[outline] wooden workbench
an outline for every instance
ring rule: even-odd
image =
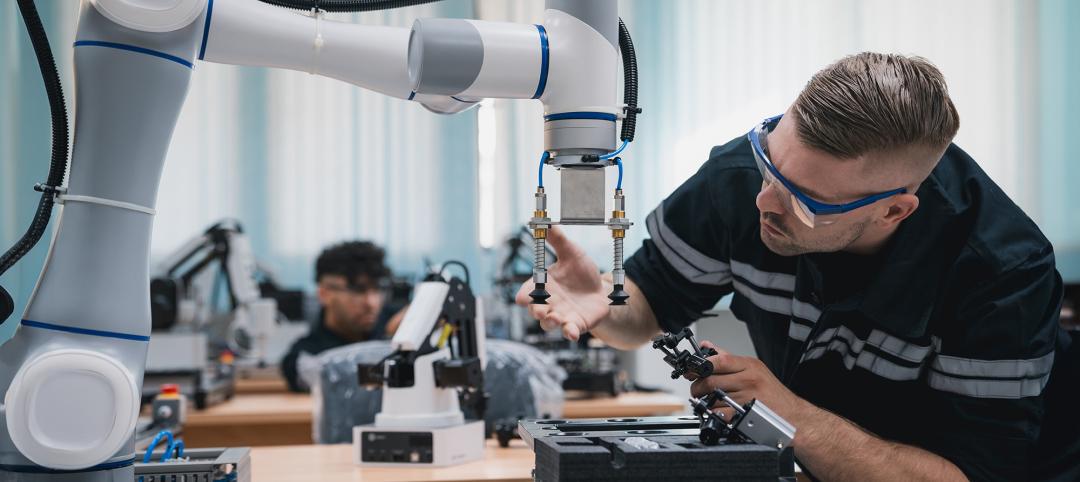
[[[520,440],[513,440],[509,448],[500,448],[494,440],[488,440],[485,452],[485,458],[480,461],[445,468],[363,467],[353,464],[352,444],[290,446],[278,447],[258,447],[252,449],[252,480],[260,482],[292,482],[300,480],[385,482],[412,481],[516,481],[525,482],[532,481],[531,473],[534,465],[534,453]]]
[[[484,460],[461,465],[440,468],[384,467],[364,467],[353,464],[352,444],[257,447],[252,449],[252,480],[262,482],[322,481],[326,482],[353,481],[375,482],[468,481],[531,482],[535,460],[534,453],[520,440],[512,440],[509,448],[500,448],[495,440],[487,440]],[[801,473],[796,473],[799,482],[809,481]]]
[[[313,403],[310,395],[289,393],[264,393],[260,394],[237,394],[230,401],[199,411],[189,410],[183,433],[185,444],[190,447],[292,445],[312,443],[312,413]],[[565,401],[563,417],[570,418],[628,417],[664,415],[685,412],[688,406],[685,400],[663,392],[649,393],[635,393],[622,394],[614,398],[571,400]]]
[[[272,377],[268,378],[240,378],[236,379],[235,388],[235,393],[240,394],[269,393],[287,393],[289,390],[286,382],[283,378],[277,377]]]

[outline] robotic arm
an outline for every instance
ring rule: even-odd
[[[619,35],[616,0],[549,0],[543,26],[467,20],[420,19],[411,29],[361,26],[327,20],[317,13],[305,15],[250,0],[88,0],[82,4],[74,51],[77,104],[71,170],[66,188],[51,179],[45,193],[64,206],[40,277],[17,332],[0,350],[0,388],[4,393],[3,415],[0,419],[0,472],[37,473],[75,480],[131,479],[134,449],[132,441],[151,326],[149,294],[149,246],[157,190],[168,146],[197,60],[300,70],[332,77],[391,96],[416,101],[435,112],[452,113],[466,109],[483,97],[534,98],[545,104],[545,150],[541,161],[563,170],[561,222],[547,217],[545,195],[540,181],[532,228],[541,249],[547,228],[556,223],[607,225],[616,239],[616,290],[621,282],[621,240],[627,226],[619,188],[612,218],[605,220],[603,167],[621,165],[615,157],[616,120],[623,117],[623,146],[632,139],[636,100],[616,102],[619,46],[626,62],[629,35]],[[546,299],[544,261],[538,258],[534,273],[536,301]],[[423,1],[355,3],[425,3]],[[612,301],[626,299],[615,292]]]
[[[257,278],[257,263],[249,240],[238,223],[234,221],[223,221],[215,224],[187,242],[162,262],[163,273],[150,281],[152,325],[153,330],[168,330],[179,324],[197,330],[210,321],[212,313],[211,299],[217,286],[218,276],[224,274],[232,319],[228,328],[227,338],[234,338],[234,332],[242,330],[252,339],[252,347],[242,347],[230,342],[230,349],[239,354],[251,356],[260,363],[265,362],[266,343],[275,329],[278,313],[277,300],[262,295]]]
[[[423,94],[414,92],[410,87],[408,67],[409,29],[380,26],[365,26],[324,19],[322,13],[303,13],[270,6],[257,0],[206,0],[206,13],[200,26],[204,32],[197,48],[197,59],[210,62],[237,65],[271,67],[306,72],[336,79],[392,97],[418,102],[433,112],[441,114],[457,113],[474,106],[481,99],[474,97]]]
[[[413,463],[439,465],[462,463],[479,458],[483,454],[485,397],[483,390],[483,371],[486,361],[484,346],[485,327],[480,305],[471,291],[467,272],[464,280],[455,276],[448,280],[441,274],[452,261],[417,286],[414,297],[402,322],[391,342],[393,352],[378,363],[358,365],[359,384],[369,388],[382,388],[382,403],[373,425],[354,427],[355,460],[362,464]]]
[[[624,304],[623,237],[631,225],[625,214],[625,197],[621,188],[621,160],[616,156],[633,140],[637,113],[637,71],[633,45],[625,26],[619,21],[615,0],[549,0],[544,25],[535,25],[460,19],[418,19],[410,31],[386,27],[365,27],[323,20],[320,15],[304,16],[278,9],[269,9],[255,0],[238,0],[211,5],[198,58],[213,62],[276,67],[310,72],[346,81],[390,96],[416,101],[435,113],[452,113],[467,109],[483,98],[539,99],[545,106],[545,148],[542,157],[531,225],[537,254],[544,252],[547,229],[556,224],[607,226],[612,232],[614,251],[612,305]],[[552,164],[562,172],[562,220],[549,219],[543,180],[543,166]],[[535,256],[533,278],[536,289],[531,293],[534,303],[544,304],[549,296],[545,289],[547,274],[545,257]],[[620,179],[613,198],[613,209],[606,220],[604,167],[619,166]],[[617,101],[619,51],[624,61],[624,103]],[[623,119],[623,131],[616,136],[617,119]],[[624,142],[617,150],[616,138]]]

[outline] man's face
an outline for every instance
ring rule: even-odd
[[[334,328],[352,338],[363,338],[373,329],[384,304],[384,293],[377,282],[363,275],[353,284],[349,284],[343,275],[325,275],[318,281],[318,293],[320,302],[327,313],[327,321],[334,324]]]
[[[910,177],[889,175],[867,169],[867,159],[841,159],[808,147],[798,138],[796,125],[791,116],[785,116],[768,136],[767,145],[769,158],[784,177],[794,184],[805,194],[818,201],[833,204],[852,202],[869,195],[898,188],[907,183],[898,179]],[[810,228],[796,217],[787,195],[780,186],[763,183],[762,188],[755,202],[760,212],[760,235],[763,242],[771,251],[783,256],[793,256],[807,253],[840,251],[846,249],[874,228],[874,220],[888,210],[888,199],[836,216],[835,222]]]

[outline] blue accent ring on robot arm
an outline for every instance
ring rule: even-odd
[[[70,333],[111,338],[135,341],[141,341],[148,342],[151,338],[148,336],[131,334],[127,333],[115,332],[74,327],[41,322],[25,319],[20,324],[30,327]]]
[[[72,474],[94,472],[117,469],[132,466],[135,462],[135,458],[131,458],[112,462],[108,462],[90,467],[85,469],[73,470],[54,469],[36,465],[6,464],[0,464],[0,472],[26,473],[29,474]]]
[[[208,0],[205,17],[202,39],[198,57],[199,60],[203,60],[205,54],[208,38],[212,15],[214,0]]]
[[[177,56],[146,48],[127,44],[112,42],[89,40],[81,40],[73,43],[74,47],[89,46],[102,47],[139,53],[164,59],[184,66],[190,69],[193,68],[192,62]]]
[[[541,48],[541,69],[537,87],[532,99],[539,99],[543,94],[546,88],[550,60],[548,36],[545,28],[537,23],[536,27],[539,33]]]

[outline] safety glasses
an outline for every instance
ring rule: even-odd
[[[783,115],[778,115],[766,119],[748,133],[756,163],[763,179],[763,190],[769,185],[774,186],[781,200],[800,221],[811,228],[834,223],[840,215],[889,197],[908,192],[904,187],[866,197],[849,203],[839,204],[830,204],[817,201],[800,191],[798,187],[782,176],[768,156],[767,135],[778,123]]]

